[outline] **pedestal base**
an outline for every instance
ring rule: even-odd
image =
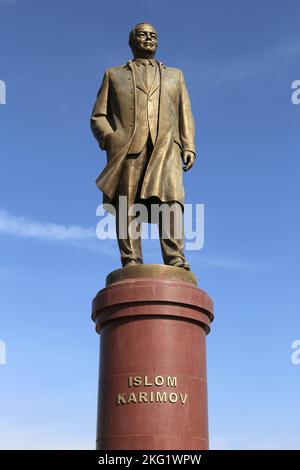
[[[192,284],[184,281],[159,277],[129,279],[125,277],[122,281],[115,282],[100,291],[93,301],[92,317],[96,324],[96,329],[100,334],[100,355],[97,448],[109,450],[118,449],[160,449],[208,449],[208,431],[205,339],[212,319],[213,304],[207,294]]]

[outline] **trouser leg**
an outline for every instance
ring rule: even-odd
[[[143,263],[142,249],[141,244],[141,224],[138,224],[136,227],[137,238],[131,237],[128,232],[128,228],[130,224],[134,219],[134,217],[127,216],[125,224],[122,223],[122,215],[121,218],[121,223],[120,220],[119,212],[117,209],[116,214],[117,218],[116,221],[116,225],[118,244],[120,252],[122,265],[124,268],[128,263],[141,264]],[[128,203],[127,212],[130,205]],[[120,224],[124,225],[121,228]]]
[[[129,227],[136,218],[136,216],[127,214],[129,209],[136,201],[136,198],[141,185],[144,171],[148,160],[149,152],[149,145],[146,144],[143,150],[138,154],[132,154],[127,156],[124,162],[122,173],[118,190],[118,194],[116,204],[116,227],[118,243],[123,267],[130,263],[135,264],[143,264],[141,240],[141,224],[135,224],[136,237],[132,237],[129,231]],[[127,203],[120,203],[119,196],[127,196]]]
[[[160,242],[163,259],[165,264],[175,266],[182,267],[186,269],[190,269],[184,254],[184,237],[183,214],[181,203],[173,202],[171,203],[165,203],[169,209],[168,216],[162,210],[159,215],[159,232]]]

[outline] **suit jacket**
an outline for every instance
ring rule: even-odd
[[[142,199],[157,197],[163,202],[177,201],[183,204],[184,200],[184,190],[182,180],[182,169],[181,152],[186,149],[195,153],[194,136],[194,121],[182,71],[175,68],[166,67],[162,63],[158,63],[160,74],[158,122],[157,138],[144,176],[140,194]],[[107,151],[107,165],[97,179],[96,184],[106,197],[104,197],[105,202],[112,202],[116,193],[122,170],[122,164],[128,153],[134,139],[137,128],[137,96],[135,77],[133,72],[134,64],[130,61],[125,65],[111,68],[106,71],[93,110],[91,120],[91,128],[102,149]],[[147,105],[151,107],[151,102]]]
[[[136,154],[141,152],[150,134],[153,145],[155,144],[157,136],[159,111],[160,79],[160,73],[158,65],[155,63],[155,74],[153,82],[149,88],[146,87],[143,78],[143,66],[138,66],[134,61],[133,66],[133,71],[136,87],[136,113],[137,111],[136,119],[137,121],[136,128],[132,142],[129,151],[130,154]]]

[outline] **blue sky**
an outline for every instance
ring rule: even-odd
[[[104,166],[105,154],[100,152],[89,128],[89,116],[104,69],[124,63],[131,57],[127,43],[128,33],[134,24],[146,20],[155,24],[159,34],[158,59],[168,65],[183,69],[190,94],[196,125],[197,162],[192,171],[185,175],[186,203],[205,203],[205,247],[200,251],[186,253],[201,286],[215,301],[215,321],[207,341],[210,433],[211,447],[216,449],[261,448],[277,449],[300,448],[299,427],[300,412],[299,401],[300,367],[291,363],[292,341],[300,338],[299,257],[299,139],[300,107],[291,103],[291,83],[300,78],[299,61],[300,54],[299,3],[295,0],[228,1],[216,0],[152,0],[145,5],[137,0],[102,2],[94,0],[0,0],[1,42],[0,79],[7,83],[6,105],[0,105],[0,144],[1,166],[0,204],[0,340],[6,343],[7,365],[0,365],[0,448],[20,448],[94,448],[99,340],[90,318],[90,300],[104,284],[106,275],[120,264],[115,241],[95,240],[96,208],[101,201],[101,194],[93,182]],[[158,244],[150,241],[144,244],[145,262],[162,262]]]

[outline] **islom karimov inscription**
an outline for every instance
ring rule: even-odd
[[[116,404],[118,405],[140,403],[169,403],[173,404],[178,403],[184,405],[188,398],[188,394],[176,391],[160,391],[155,389],[158,387],[176,388],[177,386],[178,380],[176,376],[161,376],[157,375],[152,379],[147,376],[129,376],[128,379],[127,385],[130,390],[133,387],[153,387],[148,391],[133,391],[129,390],[126,392],[118,393],[116,397]]]

